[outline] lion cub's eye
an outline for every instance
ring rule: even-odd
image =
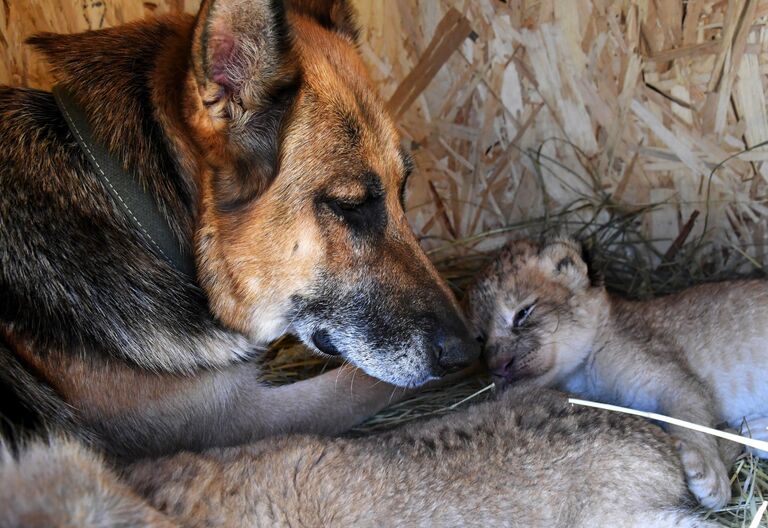
[[[533,303],[519,310],[515,315],[513,319],[512,326],[513,330],[519,328],[524,325],[530,315],[533,311],[536,303]]]

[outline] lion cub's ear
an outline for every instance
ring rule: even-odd
[[[542,263],[554,278],[572,290],[582,290],[590,287],[590,281],[588,273],[588,268],[581,255],[582,251],[579,243],[570,238],[560,238],[544,245],[540,252],[539,257]]]

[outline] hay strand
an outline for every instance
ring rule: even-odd
[[[614,405],[574,398],[569,398],[568,402],[575,405],[585,406],[644,417],[648,419],[666,423],[693,430],[721,438],[760,450],[768,451],[768,442],[746,437],[704,426],[694,423],[652,412],[648,412]]]

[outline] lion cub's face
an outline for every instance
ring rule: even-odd
[[[528,378],[539,386],[550,386],[581,364],[590,349],[596,329],[596,293],[601,289],[591,287],[586,265],[581,257],[579,245],[572,240],[562,239],[542,246],[527,240],[514,241],[506,245],[494,261],[482,273],[468,295],[468,315],[480,340],[485,341],[485,358],[491,372],[504,383]]]

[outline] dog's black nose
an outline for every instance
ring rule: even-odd
[[[437,374],[442,375],[458,371],[468,366],[478,358],[480,353],[480,346],[475,340],[470,338],[466,331],[462,333],[445,335],[441,333],[435,336],[432,349],[436,365]]]
[[[331,356],[337,356],[341,354],[339,350],[333,344],[329,333],[324,329],[315,331],[312,336],[312,341],[315,347],[321,352]]]

